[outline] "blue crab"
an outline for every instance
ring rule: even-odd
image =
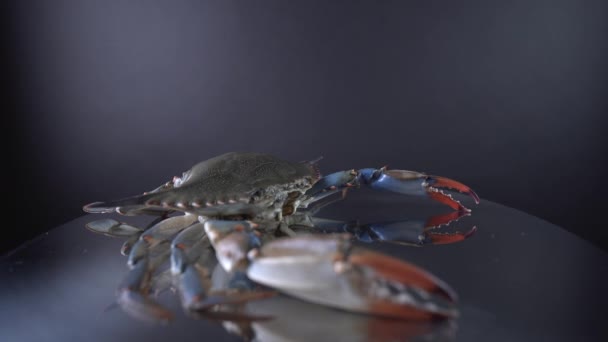
[[[149,192],[113,201],[91,203],[82,208],[89,213],[118,213],[124,215],[157,215],[157,219],[144,229],[111,219],[103,219],[86,224],[89,229],[106,235],[128,237],[121,252],[128,256],[129,273],[117,291],[117,302],[127,312],[139,318],[161,322],[172,319],[172,313],[154,299],[153,292],[172,287],[178,290],[183,308],[189,313],[206,313],[273,295],[273,289],[309,302],[354,312],[408,319],[450,318],[457,315],[456,294],[447,284],[428,272],[412,264],[355,245],[354,240],[366,241],[379,240],[417,245],[455,242],[467,238],[475,229],[464,233],[444,234],[433,233],[434,228],[468,214],[470,210],[442,189],[453,190],[470,195],[477,204],[480,200],[472,189],[454,180],[412,171],[369,168],[341,171],[322,176],[317,166],[318,160],[303,162],[289,162],[267,154],[234,152],[221,155],[197,164],[181,175]],[[315,218],[314,214],[321,208],[345,196],[347,190],[362,185],[381,190],[428,197],[455,209],[451,213],[438,216],[424,223],[401,222],[371,225],[359,225]],[[220,288],[213,286],[212,271],[217,263],[231,278]],[[170,259],[170,268],[163,270],[160,266]]]

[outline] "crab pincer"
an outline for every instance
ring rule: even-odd
[[[223,305],[237,304],[270,296],[269,292],[254,291],[256,286],[246,278],[243,272],[236,267],[232,267],[229,276],[230,282],[226,284],[222,290],[212,289],[211,271],[218,261],[211,254],[215,253],[209,248],[212,241],[220,238],[211,230],[211,237],[205,234],[207,227],[200,222],[181,232],[173,241],[172,245],[171,266],[172,272],[176,280],[176,286],[181,294],[182,306],[189,311],[207,311]],[[237,241],[230,244],[239,246],[238,235],[229,235],[222,240],[229,244],[236,237]],[[237,265],[234,261],[231,266]],[[247,251],[242,251],[244,256]]]
[[[469,187],[457,181],[445,177],[435,176],[413,171],[399,170],[388,170],[385,168],[375,169],[369,168],[359,170],[359,177],[362,183],[367,184],[375,189],[386,190],[399,193],[417,195],[425,195],[456,210],[469,212],[470,210],[463,205],[444,190],[450,190],[459,192],[471,196],[477,205],[480,199],[476,193]]]
[[[325,176],[316,182],[306,193],[308,199],[303,201],[305,207],[310,203],[317,201],[339,191],[345,191],[350,188],[365,185],[377,190],[384,190],[409,195],[426,196],[459,211],[470,212],[468,208],[452,197],[446,190],[459,192],[468,195],[478,204],[480,199],[476,193],[469,187],[457,181],[444,177],[429,175],[420,172],[403,170],[391,170],[384,167],[378,169],[372,168],[365,168],[358,170],[339,171]]]
[[[353,246],[349,234],[319,236],[313,235],[286,239],[279,239],[266,244],[253,256],[248,272],[249,279],[274,288],[287,294],[310,302],[350,311],[403,319],[420,319],[453,318],[459,314],[455,306],[457,295],[447,284],[428,272],[410,263],[373,251]]]

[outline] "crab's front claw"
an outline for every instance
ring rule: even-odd
[[[351,311],[404,319],[456,318],[458,312],[454,305],[457,299],[455,292],[445,283],[429,273],[410,263],[375,252],[352,246],[349,234],[342,235],[310,236],[276,240],[263,246],[254,257],[248,271],[249,278],[259,283],[272,287],[292,296],[311,302]]]
[[[443,190],[451,190],[466,194],[473,198],[477,205],[479,202],[479,198],[475,192],[469,187],[457,181],[444,177],[434,176],[412,171],[400,170],[389,170],[383,168],[379,169],[364,169],[360,170],[360,178],[362,182],[369,185],[373,188],[406,194],[428,196],[432,199],[449,206],[455,210],[464,211],[471,211]]]

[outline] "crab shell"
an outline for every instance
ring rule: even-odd
[[[293,203],[321,177],[314,162],[292,162],[280,159],[269,154],[234,152],[230,152],[198,163],[182,175],[151,191],[144,194],[109,202],[96,202],[85,206],[84,210],[93,213],[107,213],[115,211],[124,215],[159,214],[180,211],[206,217],[229,217],[236,216],[252,218],[270,208],[268,215],[293,212]]]

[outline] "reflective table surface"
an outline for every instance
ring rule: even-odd
[[[472,215],[462,218],[445,229],[467,231],[476,225],[477,231],[471,237],[458,243],[415,247],[380,242],[360,243],[367,247],[417,264],[449,283],[458,293],[460,316],[454,320],[429,323],[379,319],[322,307],[281,296],[250,303],[252,312],[275,317],[270,320],[251,323],[239,323],[194,319],[182,313],[176,295],[168,291],[161,296],[162,303],[177,313],[174,321],[167,325],[154,325],[136,320],[113,306],[115,290],[127,270],[125,257],[119,253],[123,240],[95,234],[85,229],[85,223],[102,217],[86,215],[54,229],[18,249],[0,262],[0,341],[242,341],[242,337],[230,332],[236,328],[258,341],[536,341],[604,340],[607,336],[606,315],[608,280],[608,253],[550,223],[516,210],[485,200],[477,206],[462,198],[463,202],[473,209]],[[424,199],[364,191],[352,192],[347,199],[324,209],[316,216],[364,223],[390,221],[423,222],[431,216],[451,211],[450,209]],[[149,217],[125,217],[120,220],[144,226],[153,219]]]

